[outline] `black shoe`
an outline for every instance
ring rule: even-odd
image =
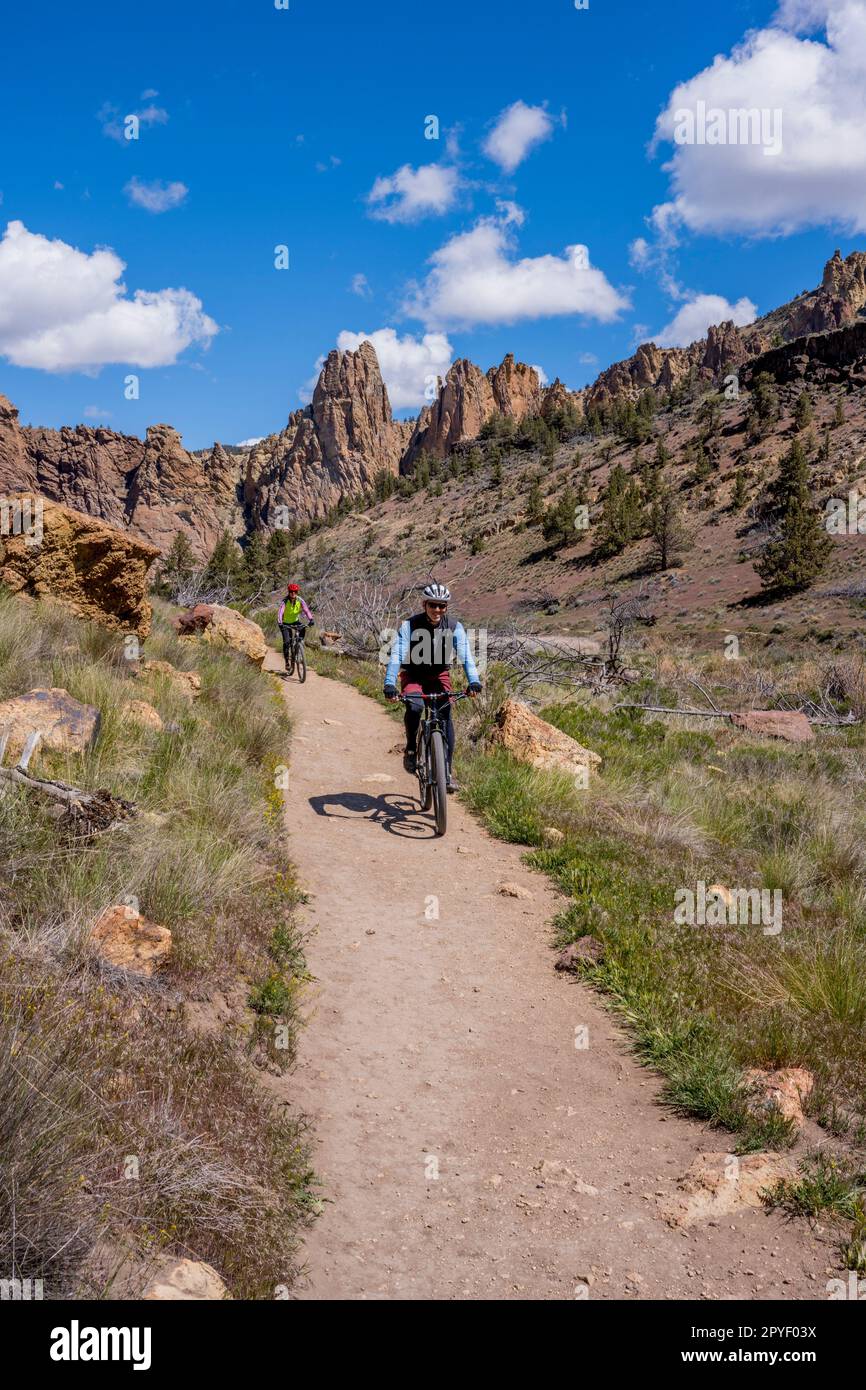
[[[403,757],[403,765],[406,772],[414,776],[417,772],[417,758],[414,750],[405,750]]]
[[[459,790],[459,784],[453,776],[449,775],[446,784],[446,790],[448,794],[452,794]]]

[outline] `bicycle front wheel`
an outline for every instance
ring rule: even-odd
[[[446,833],[447,823],[447,789],[446,762],[444,742],[441,732],[435,730],[432,735],[431,746],[433,808],[437,835],[442,836]]]
[[[306,679],[307,671],[304,649],[303,644],[300,644],[298,648],[296,665],[299,682],[304,683]]]

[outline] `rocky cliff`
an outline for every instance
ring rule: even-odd
[[[468,359],[459,359],[451,366],[435,400],[422,411],[411,437],[401,467],[407,472],[422,451],[444,458],[459,443],[476,438],[487,421],[498,413],[518,421],[540,409],[542,401],[542,390],[536,369],[515,361],[513,354],[508,354],[499,366],[490,368],[486,374]]]
[[[709,329],[707,337],[684,348],[659,348],[653,343],[642,344],[631,357],[603,371],[585,393],[586,406],[604,406],[620,395],[635,399],[646,389],[667,393],[692,375],[699,381],[713,382],[770,349],[808,334],[829,332],[856,322],[866,311],[866,253],[854,252],[844,259],[838,249],[825,266],[821,285],[815,291],[805,291],[795,299],[741,329],[729,321]]]
[[[413,422],[395,422],[374,347],[366,341],[354,352],[332,351],[324,363],[310,405],[291,414],[285,429],[245,451],[215,443],[213,449],[189,453],[171,425],[150,426],[144,440],[105,429],[80,426],[55,430],[19,426],[17,409],[0,396],[0,495],[29,490],[133,533],[164,550],[179,530],[187,535],[198,557],[207,557],[223,528],[240,538],[251,530],[323,518],[341,499],[367,491],[381,472],[408,472],[423,451],[443,458],[456,446],[477,437],[486,423],[498,414],[516,421],[539,412],[550,418],[566,408],[579,412],[648,390],[667,394],[688,380],[712,384],[765,352],[808,335],[827,335],[866,322],[866,253],[856,252],[843,259],[838,250],[825,267],[821,285],[742,329],[729,322],[710,328],[705,338],[684,348],[662,348],[646,342],[629,358],[610,367],[582,392],[569,392],[559,380],[543,389],[535,369],[509,355],[486,373],[465,357],[452,364],[434,399]]]

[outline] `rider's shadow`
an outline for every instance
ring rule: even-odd
[[[378,824],[389,833],[406,838],[434,838],[436,832],[432,823],[423,816],[419,803],[407,797],[383,794],[376,796],[361,792],[346,791],[310,797],[309,803],[317,815],[328,818],[350,819],[359,816]],[[338,808],[350,814],[342,814]]]

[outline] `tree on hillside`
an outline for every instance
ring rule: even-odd
[[[175,535],[162,563],[160,578],[160,586],[166,594],[173,595],[192,575],[196,567],[196,558],[189,539],[185,533],[179,531]]]
[[[542,525],[543,535],[551,549],[558,550],[569,544],[575,543],[578,538],[576,527],[576,511],[578,504],[574,490],[567,485],[558,501],[546,511]]]
[[[603,501],[597,534],[597,551],[603,557],[618,554],[642,532],[644,522],[639,488],[633,479],[628,478],[621,464],[617,464],[611,471]]]
[[[845,423],[845,414],[844,407],[841,395],[838,395],[835,400],[833,423],[835,429]]]
[[[244,586],[251,594],[268,589],[271,583],[266,545],[260,532],[254,531],[251,536],[243,553],[242,565]]]
[[[288,532],[284,530],[275,530],[270,534],[266,546],[266,551],[268,570],[271,582],[274,587],[281,587],[284,583],[288,583],[291,567],[292,542]]]
[[[805,388],[798,397],[795,407],[794,414],[794,419],[795,425],[798,430],[802,430],[813,421],[814,415],[811,398],[808,391]]]
[[[529,525],[539,525],[544,519],[544,502],[539,477],[536,473],[532,479],[527,495],[526,506],[526,520]]]
[[[731,505],[733,511],[740,511],[745,506],[748,496],[748,487],[746,475],[744,470],[741,468],[735,472],[734,486],[732,494]]]
[[[774,379],[768,372],[762,372],[757,375],[753,384],[749,424],[751,435],[759,437],[779,418],[779,398]]]
[[[653,543],[653,553],[660,570],[664,571],[676,564],[691,543],[682,518],[676,495],[669,485],[662,486],[650,512],[649,530]]]
[[[224,530],[217,542],[207,564],[203,578],[202,587],[224,589],[230,593],[236,588],[242,576],[242,560],[238,546],[228,531]]]
[[[809,495],[809,472],[806,452],[802,441],[796,438],[792,442],[789,450],[783,457],[779,465],[778,473],[769,486],[767,492],[770,508],[778,518],[784,515],[792,499],[802,494]]]
[[[765,590],[782,593],[795,593],[809,587],[823,570],[828,560],[832,545],[821,515],[812,503],[805,453],[799,440],[795,440],[780,465],[778,476],[769,490],[772,506],[778,520],[778,536],[767,547],[756,567]]]

